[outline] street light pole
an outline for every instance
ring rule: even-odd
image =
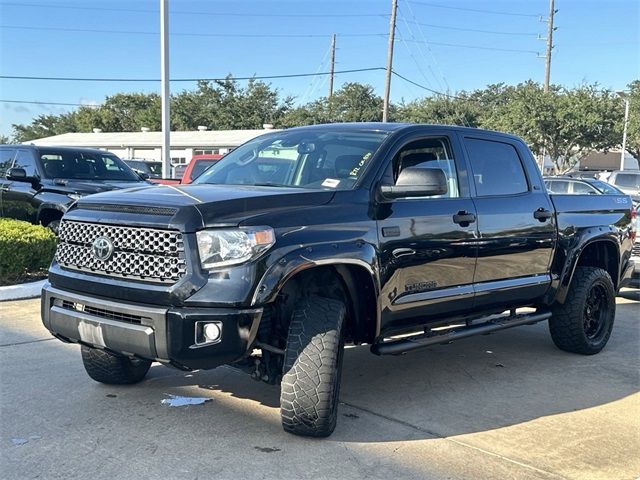
[[[160,0],[160,35],[161,43],[160,47],[161,59],[161,107],[162,151],[162,176],[165,178],[171,178],[170,127],[170,95],[169,72],[169,23],[168,0]]]
[[[624,92],[617,92],[620,97],[622,98],[625,103],[625,109],[623,129],[623,135],[621,155],[620,162],[620,170],[624,170],[624,166],[625,154],[627,138],[627,132],[629,113],[629,102],[628,95]]]

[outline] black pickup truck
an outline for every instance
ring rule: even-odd
[[[344,344],[368,344],[376,355],[398,354],[475,335],[548,320],[553,342],[563,350],[587,355],[598,353],[608,342],[614,322],[616,292],[633,270],[630,253],[636,230],[631,221],[631,202],[628,196],[549,195],[530,151],[520,138],[496,132],[445,126],[370,123],[304,127],[265,134],[235,149],[188,186],[157,186],[95,195],[78,200],[62,218],[57,252],[42,297],[42,321],[62,341],[80,343],[85,369],[96,382],[125,385],[141,381],[154,361],[189,371],[231,364],[249,371],[255,379],[281,384],[281,418],[285,430],[300,435],[327,436],[335,429]]]
[[[19,219],[46,226],[57,232],[63,214],[74,201],[81,197],[95,193],[149,184],[114,154],[96,149],[69,147],[46,147],[31,145],[0,145],[0,216]]]

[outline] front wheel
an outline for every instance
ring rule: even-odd
[[[137,383],[143,380],[151,366],[151,362],[147,360],[137,359],[133,359],[98,349],[89,347],[82,345],[81,350],[82,358],[85,369],[88,375],[94,380],[101,383],[120,385]]]
[[[329,436],[335,430],[341,376],[344,345],[344,326],[346,314],[346,307],[342,301],[312,295],[299,301],[295,308],[289,328],[283,368],[280,403],[282,424],[285,431],[302,436],[323,437]]]
[[[613,327],[615,315],[615,289],[610,276],[604,269],[592,267],[577,267],[565,303],[554,307],[549,323],[550,333],[556,346],[565,351],[587,355],[599,353],[608,342]]]

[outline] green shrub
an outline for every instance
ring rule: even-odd
[[[45,227],[7,218],[0,218],[0,285],[10,285],[45,276],[54,255],[56,247],[56,238],[52,231]]]

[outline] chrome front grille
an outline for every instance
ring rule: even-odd
[[[110,276],[165,283],[174,283],[186,274],[186,264],[182,234],[176,231],[146,228],[140,228],[62,220],[59,231],[59,242],[56,254],[56,260],[64,268]],[[98,237],[107,237],[113,245],[113,252],[108,259],[99,259],[94,253],[92,245]]]

